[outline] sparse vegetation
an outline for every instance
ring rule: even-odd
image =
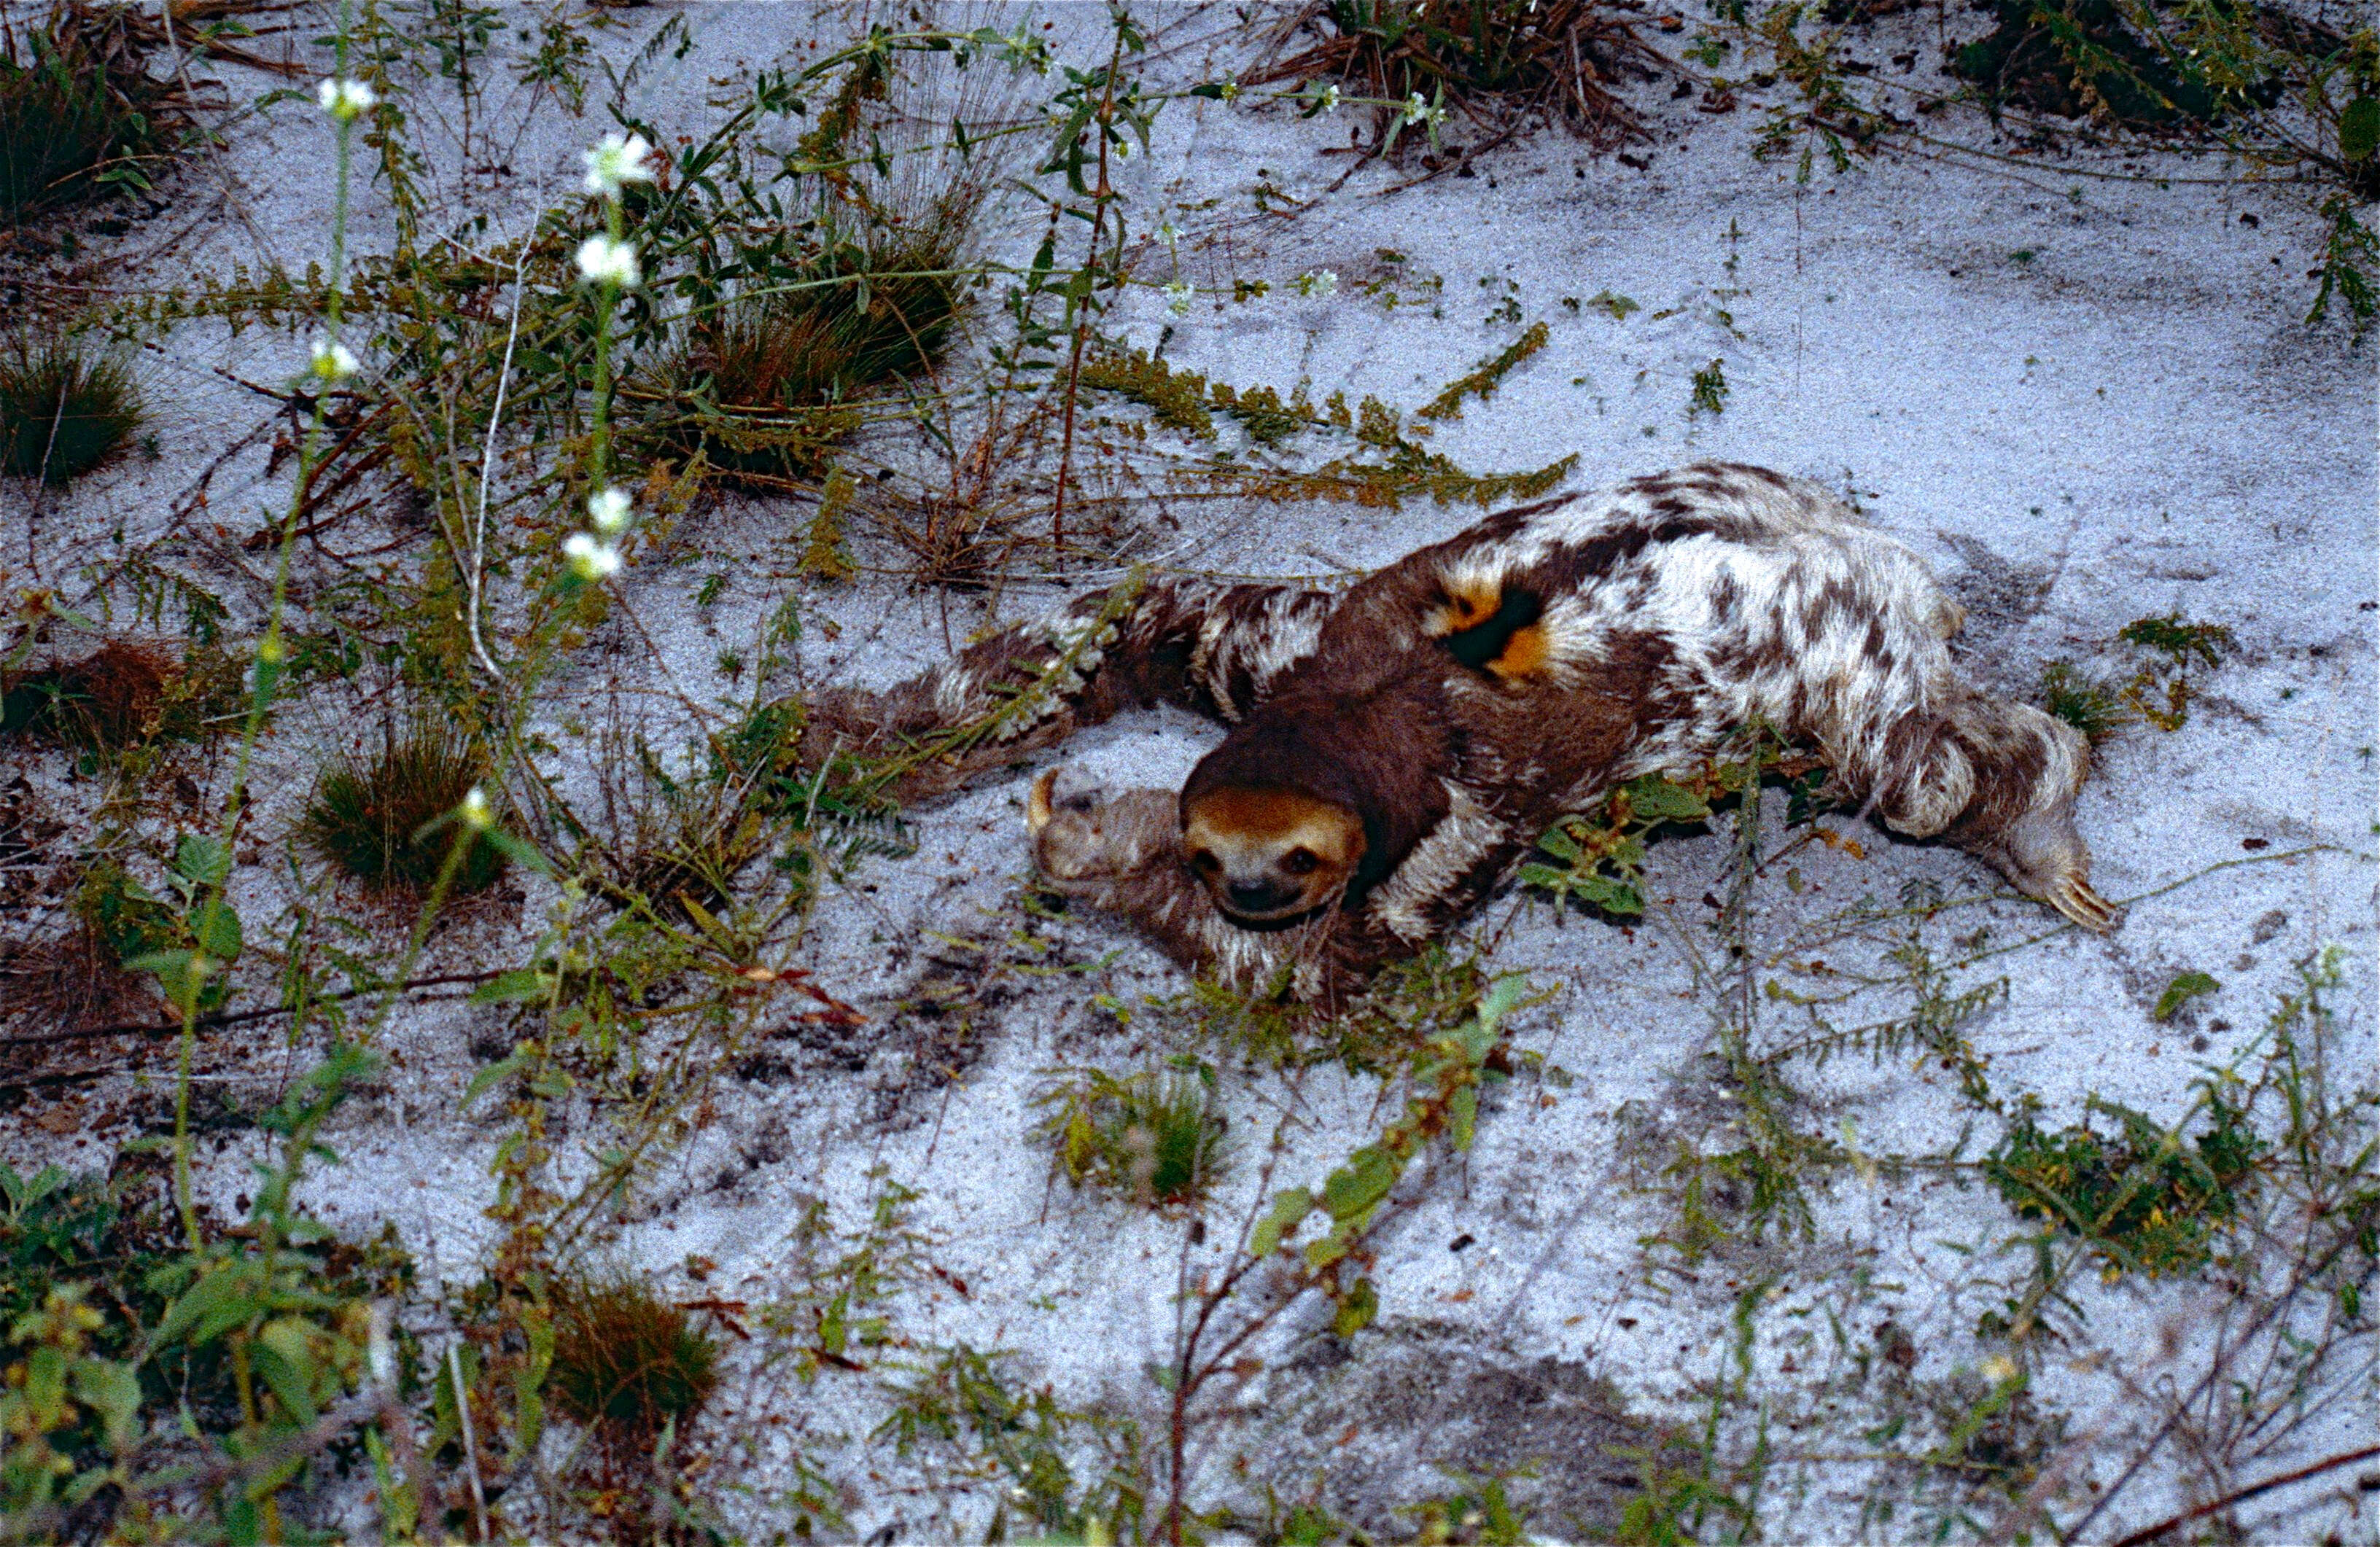
[[[2107,1135],[2087,1122],[2046,1134],[2028,1115],[2021,1118],[1985,1161],[1985,1173],[2020,1215],[2042,1220],[2093,1243],[2110,1278],[2134,1269],[2153,1276],[2187,1270],[2208,1260],[2210,1233],[2234,1218],[2239,1207],[2234,1190],[2248,1182],[2264,1141],[2246,1126],[2245,1112],[2226,1104],[2218,1094],[2208,1103],[2204,1130],[2185,1138],[2142,1113],[2095,1100],[2093,1113],[2114,1119],[2119,1132]]]
[[[9,471],[61,483],[140,434],[132,345],[188,363],[179,329],[295,345],[273,366],[225,358],[259,423],[171,468],[153,508],[113,513],[107,489],[13,491],[0,723],[0,1116],[30,1151],[114,1155],[106,1177],[0,1166],[0,1540],[277,1541],[332,1528],[388,1540],[1520,1541],[1582,1523],[1539,1511],[1528,1468],[1416,1477],[1394,1505],[1239,1444],[1249,1414],[1317,1429],[1336,1457],[1374,1448],[1322,1383],[1377,1346],[1509,1328],[1501,1408],[1433,1388],[1427,1420],[1453,1454],[1470,1425],[1529,1426],[1567,1398],[1528,1347],[1574,1337],[1699,1404],[1643,1447],[1547,1456],[1606,1491],[1624,1541],[1798,1535],[2102,1540],[2136,1457],[2189,1445],[2190,1486],[2252,1488],[2370,1371],[2374,1106],[2318,957],[2262,1035],[2229,1041],[2252,979],[2133,959],[2095,1035],[2151,1041],[2187,1100],[2027,1088],[2038,1048],[1998,1020],[2027,987],[2017,910],[1927,881],[1894,886],[1794,750],[1748,735],[1739,756],[1667,770],[1552,825],[1514,898],[1326,1007],[1195,985],[1147,997],[1147,963],[1018,887],[987,817],[912,819],[886,796],[932,758],[1008,734],[1100,632],[984,719],[880,758],[805,738],[833,672],[879,667],[852,620],[926,590],[927,652],[1039,606],[1022,583],[1105,586],[1130,563],[1221,568],[1244,532],[1270,573],[1369,551],[1263,523],[1304,502],[1496,506],[1555,489],[1577,460],[1477,471],[1437,445],[1541,443],[1512,414],[1579,336],[1699,327],[1655,272],[1531,320],[1519,283],[1482,279],[1486,330],[1395,365],[1379,394],[1223,379],[1180,332],[1211,312],[1267,327],[1342,287],[1329,250],[1304,251],[1308,187],[1258,173],[1255,220],[1143,167],[1189,103],[1143,56],[1160,46],[1128,9],[1094,50],[908,11],[757,66],[718,66],[707,127],[639,118],[701,13],[587,17],[357,6],[257,115],[326,113],[325,263],[292,235],[278,260],[148,289],[79,263],[67,207],[104,188],[137,187],[184,140],[185,68],[290,19],[250,0],[55,11],[0,66],[0,233],[11,284],[109,296],[22,392],[0,370]],[[1336,91],[1372,117],[1371,150],[1481,177],[1498,139],[1561,118],[1595,145],[1637,132],[1623,84],[1674,19],[1585,0],[1335,0],[1261,19],[1270,98],[1321,119]],[[2222,55],[2308,40],[2248,13],[2001,8],[2029,51],[1993,78],[2010,123],[2053,114],[2047,76],[2102,118],[2059,131],[2163,146],[2254,135],[2302,101],[2304,163],[2337,199],[2325,295],[2368,312],[2371,244],[2349,193],[2380,135],[2363,36],[2190,104]],[[2178,723],[2236,648],[2180,615],[2139,622],[2043,679],[2051,710],[2092,733]],[[1879,146],[1896,133],[1809,9],[1737,15],[1803,96],[1777,146]],[[425,1150],[484,1187],[488,1242],[425,1292],[398,1243],[384,1169]],[[1097,1322],[1070,1267],[1089,1225],[1127,1242],[1161,1312],[1127,1362],[1087,1379],[1040,1344]],[[2224,1349],[2141,1366],[2104,1298],[2177,1279],[2228,1319]],[[581,116],[591,151],[586,201],[510,210],[559,114]],[[1389,248],[1342,288],[1363,314],[1448,303],[1444,278]],[[1100,1195],[988,1215],[953,1165],[1052,1175]],[[1642,392],[1694,417],[1728,401],[1722,362],[1691,340]],[[953,933],[918,936],[903,884],[984,872]],[[2139,1383],[2140,1425],[2083,1422],[2063,1372]],[[1564,1219],[1589,1218],[1614,1257],[1576,1317]],[[770,1222],[731,1267],[682,1200]],[[1940,1293],[1905,1292],[1890,1228],[1926,1241]],[[1997,281],[2044,280],[2058,248],[1984,248]],[[1012,1060],[1027,1033],[1067,1065],[1021,1099]],[[512,867],[524,909],[446,916]],[[1568,929],[1520,978],[1506,930]],[[280,480],[275,510],[225,494],[234,478]]]
[[[88,335],[21,329],[0,348],[0,471],[60,488],[125,453],[147,418],[140,388],[126,360],[99,348]]]

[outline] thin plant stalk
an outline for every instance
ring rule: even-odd
[[[306,492],[321,457],[326,417],[322,393],[331,383],[321,380],[300,453],[289,510],[285,518],[263,636],[258,647],[250,703],[236,758],[233,782],[223,817],[221,840],[225,855],[232,853],[248,802],[247,777],[285,656],[282,629],[291,557]],[[176,1094],[174,1170],[176,1204],[191,1248],[200,1246],[189,1164],[188,1104],[199,994],[212,963],[195,953],[185,976]],[[335,116],[336,153],[329,276],[325,304],[325,335],[330,345],[337,344],[341,326],[346,227],[349,211],[354,115]],[[229,865],[209,888],[197,937],[202,941],[214,939],[229,881]],[[347,0],[342,0],[334,42],[334,76],[346,78],[350,18]]]

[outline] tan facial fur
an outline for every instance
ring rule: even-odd
[[[1245,922],[1264,923],[1294,917],[1332,902],[1340,896],[1365,854],[1365,838],[1359,818],[1342,807],[1299,793],[1281,790],[1223,788],[1200,796],[1184,810],[1184,848],[1193,870],[1226,913]]]

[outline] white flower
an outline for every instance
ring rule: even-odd
[[[611,133],[596,149],[582,153],[587,169],[583,182],[588,192],[616,199],[625,182],[651,182],[653,174],[646,161],[652,147],[639,133],[624,137]]]
[[[623,532],[629,523],[631,498],[627,491],[616,486],[610,486],[589,496],[587,506],[589,519],[597,533],[609,537]]]
[[[311,373],[326,383],[334,383],[355,375],[359,369],[359,360],[345,344],[319,334],[311,344]]]
[[[458,816],[463,825],[476,831],[483,831],[491,826],[493,818],[492,805],[483,791],[476,784],[468,790],[459,805]]]
[[[1334,294],[1338,284],[1338,277],[1333,271],[1315,270],[1300,276],[1294,282],[1294,286],[1300,295],[1308,297],[1322,297]]]
[[[1166,243],[1170,247],[1175,243],[1179,236],[1177,229],[1169,219],[1158,227],[1155,234],[1159,239]]]
[[[1128,160],[1131,154],[1131,145],[1128,139],[1120,135],[1112,138],[1111,153],[1114,159],[1120,161]]]
[[[618,550],[612,544],[601,541],[591,534],[579,531],[564,539],[563,549],[574,573],[583,580],[595,581],[616,574],[623,563]]]
[[[1414,92],[1401,109],[1398,122],[1400,126],[1406,124],[1417,124],[1432,131],[1445,123],[1449,115],[1448,111],[1441,106],[1434,106],[1418,92]]]
[[[1229,103],[1235,101],[1241,93],[1241,88],[1236,79],[1227,79],[1219,89],[1220,100]]]
[[[636,251],[628,244],[600,236],[587,239],[577,251],[577,264],[583,279],[589,284],[615,284],[625,288],[635,288],[641,283],[641,274]]]
[[[1319,112],[1325,114],[1332,112],[1340,103],[1340,90],[1334,83],[1321,91],[1317,99]]]
[[[361,80],[333,77],[319,81],[317,91],[318,101],[322,110],[335,120],[343,124],[351,122],[377,103],[377,96],[370,87]]]
[[[1996,1384],[2007,1384],[2018,1379],[2021,1372],[2015,1361],[2003,1354],[1993,1354],[1983,1360],[1980,1366],[1982,1372]]]
[[[1186,317],[1190,311],[1195,293],[1193,287],[1185,283],[1176,281],[1164,285],[1162,292],[1167,298],[1167,308],[1175,317]]]

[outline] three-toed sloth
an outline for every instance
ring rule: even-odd
[[[1047,887],[1125,916],[1179,960],[1247,988],[1282,983],[1300,998],[1334,995],[1448,929],[1506,879],[1548,828],[1638,775],[1698,768],[1755,723],[1809,747],[1832,773],[1831,788],[1906,837],[1944,839],[1993,864],[2019,888],[2095,931],[2112,927],[2115,912],[2088,885],[2090,856],[2071,819],[2089,754],[2080,733],[2039,710],[1989,695],[1961,677],[1947,646],[1964,617],[1914,555],[1815,485],[1750,465],[1706,463],[1500,513],[1338,591],[1166,579],[1127,587],[970,647],[954,661],[885,694],[830,693],[814,700],[803,748],[908,760],[896,792],[915,801],[1037,752],[1126,707],[1168,701],[1224,721],[1230,731],[1176,792],[1055,794],[1051,773],[1036,781],[1029,813],[1037,865]]]

